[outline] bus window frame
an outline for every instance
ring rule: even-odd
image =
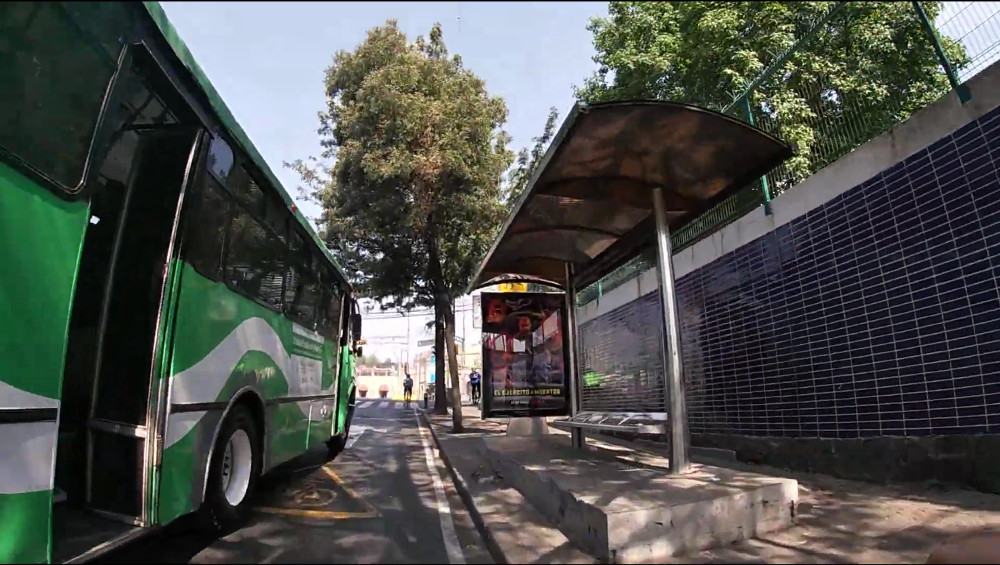
[[[129,44],[120,38],[119,42],[122,46],[113,70],[107,82],[92,130],[89,135],[89,143],[79,172],[77,184],[71,187],[64,184],[31,163],[23,157],[0,144],[0,160],[42,184],[52,192],[64,199],[73,201],[83,197],[90,178],[93,173],[95,152],[100,135],[104,130],[105,123],[120,76],[135,44]],[[66,13],[65,18],[71,17]]]
[[[223,129],[218,122],[203,110],[204,104],[197,101],[191,86],[177,74],[178,65],[167,59],[175,56],[168,45],[160,45],[164,42],[154,22],[140,18],[137,29],[118,40],[122,47],[118,55],[116,66],[106,85],[94,127],[90,134],[89,144],[77,185],[68,187],[12,151],[0,145],[0,160],[37,183],[62,200],[73,202],[86,199],[89,195],[92,177],[96,172],[97,151],[107,133],[107,119],[111,106],[114,102],[119,81],[134,52],[139,56],[147,56],[192,111],[205,130],[216,133]],[[227,144],[233,149],[232,143]],[[239,153],[234,149],[234,155]]]

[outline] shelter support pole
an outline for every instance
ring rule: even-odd
[[[566,371],[569,393],[570,417],[576,416],[580,410],[580,392],[579,377],[576,357],[577,353],[576,339],[577,335],[576,296],[576,291],[573,279],[574,273],[573,263],[566,262],[565,266],[566,280],[565,304],[567,333],[564,342],[567,352],[567,360]],[[583,430],[579,428],[572,428],[571,433],[572,446],[583,449],[585,445]]]
[[[665,403],[670,425],[670,450],[669,463],[671,474],[685,473],[690,468],[689,451],[689,438],[684,385],[684,378],[681,354],[681,331],[676,296],[671,244],[662,187],[653,189],[653,203],[655,219],[658,260],[658,278],[663,318],[661,352],[666,395]]]

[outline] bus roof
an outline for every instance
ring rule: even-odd
[[[337,272],[350,287],[350,283],[339,263],[333,256],[311,226],[258,151],[201,68],[188,48],[168,19],[159,2],[143,2],[146,10],[177,57],[188,71],[206,96],[215,114],[232,137],[241,147],[276,190],[298,221],[334,266]]]

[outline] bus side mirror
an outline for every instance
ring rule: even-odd
[[[359,313],[351,314],[351,321],[352,341],[358,341],[361,339],[362,331],[362,318]]]

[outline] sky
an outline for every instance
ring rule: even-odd
[[[276,175],[294,197],[300,183],[297,175],[282,166],[283,162],[320,154],[317,112],[325,110],[324,73],[338,50],[352,50],[364,40],[367,31],[393,17],[411,40],[428,33],[434,22],[441,22],[449,51],[461,55],[465,65],[485,80],[489,93],[505,98],[510,113],[506,130],[513,137],[512,150],[531,144],[531,138],[540,134],[551,105],[564,116],[574,101],[572,86],[581,83],[594,69],[591,34],[585,29],[590,17],[607,15],[607,2],[241,2],[163,2],[163,8],[192,53]],[[299,205],[310,218],[318,214],[316,205]]]
[[[503,96],[510,110],[506,129],[513,139],[512,150],[532,144],[531,138],[541,133],[550,107],[555,106],[563,117],[574,103],[573,89],[594,71],[592,36],[586,29],[590,17],[607,15],[607,2],[252,2],[163,2],[165,12],[223,99],[281,182],[294,198],[301,183],[295,173],[283,167],[281,163],[320,154],[317,112],[325,110],[324,73],[338,50],[352,50],[364,40],[367,31],[393,17],[411,40],[428,33],[434,22],[441,22],[448,51],[461,55],[465,65],[483,79],[490,94]],[[416,342],[433,337],[424,327],[430,316],[414,316],[407,319],[370,316],[365,319],[364,332],[372,341],[365,351],[397,360],[427,349]],[[457,312],[456,332],[478,343],[480,333],[472,327],[471,299],[467,297]],[[300,201],[300,207],[309,218],[318,215],[317,206]]]
[[[581,84],[594,70],[592,36],[586,27],[591,17],[607,15],[607,2],[163,2],[163,8],[197,60],[287,191],[297,197],[298,175],[282,166],[283,162],[320,155],[317,112],[324,110],[323,74],[338,50],[352,50],[364,40],[367,31],[393,17],[411,40],[429,31],[434,22],[441,22],[448,50],[461,55],[465,65],[485,80],[489,93],[504,97],[510,110],[506,129],[513,139],[511,150],[531,145],[531,138],[541,133],[550,106],[555,106],[563,117],[574,102],[572,86]],[[1000,2],[948,2],[936,22],[943,33],[961,39],[970,53],[982,54],[962,76],[964,80],[1000,57]],[[394,359],[416,355],[418,341],[432,337],[424,327],[430,316],[404,318],[367,315],[364,333],[374,341],[365,351]],[[479,333],[472,325],[471,298],[465,297],[458,308],[456,329],[472,343],[479,342]],[[309,218],[318,215],[318,206],[300,201],[300,207]]]

